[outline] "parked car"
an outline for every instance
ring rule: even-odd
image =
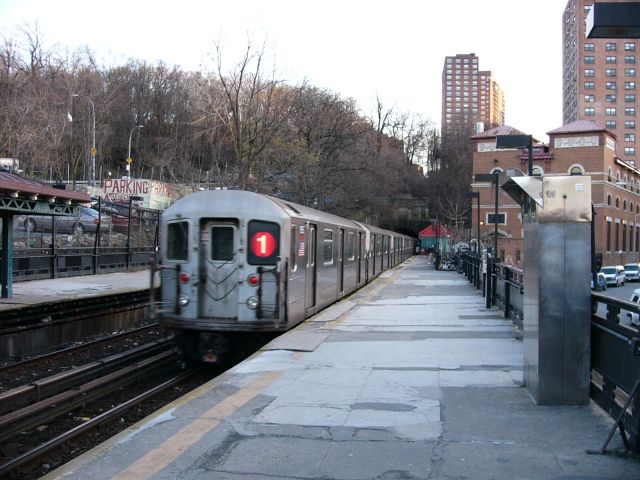
[[[625,275],[625,281],[636,281],[640,280],[640,264],[636,263],[630,263],[624,265]]]
[[[18,224],[22,225],[27,232],[51,232],[52,228],[52,219],[55,218],[56,229],[57,233],[63,233],[80,234],[90,232],[96,233],[98,224],[101,222],[101,230],[103,231],[111,229],[111,216],[103,214],[99,221],[99,211],[83,206],[78,206],[78,215],[74,216],[56,216],[54,217],[46,215],[24,215],[18,216],[17,220]]]
[[[592,279],[591,282],[591,288],[597,291],[607,290],[607,284],[605,275],[601,271],[596,274],[596,283],[595,287]]]
[[[607,286],[617,286],[625,284],[625,271],[623,265],[617,265],[615,266],[610,266],[602,267],[600,271],[605,275],[606,281]]]
[[[627,312],[627,316],[632,324],[637,327],[640,327],[640,316],[636,313],[631,312]],[[640,289],[635,289],[631,296],[630,301],[637,304],[640,304]]]
[[[111,202],[101,202],[100,208],[102,212],[110,216],[114,231],[122,233],[126,233],[128,229],[129,219],[129,206],[127,205],[119,204]],[[139,221],[135,207],[131,213],[131,223],[132,227],[138,226]],[[93,207],[98,208],[97,202]]]

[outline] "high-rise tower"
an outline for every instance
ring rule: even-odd
[[[585,21],[594,0],[568,0],[563,16],[563,124],[579,120],[592,120],[613,132],[618,138],[616,154],[620,159],[635,165],[638,157],[636,138],[638,134],[637,103],[636,53],[637,41],[633,39],[589,39],[585,37]],[[606,0],[613,3],[617,0]]]
[[[493,79],[491,71],[479,71],[479,59],[474,53],[446,56],[442,76],[442,131],[443,135],[459,130],[474,128],[477,123],[481,122],[486,129],[504,124],[504,117],[505,105],[503,92],[497,82]]]

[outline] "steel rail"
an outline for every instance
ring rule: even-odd
[[[70,347],[40,355],[19,361],[10,363],[0,366],[0,375],[18,368],[22,368],[37,363],[56,358],[58,356],[64,355],[92,347],[128,336],[139,333],[159,327],[159,323],[154,323],[146,325],[98,339]]]
[[[23,385],[0,393],[0,414],[25,405],[31,402],[43,400],[49,396],[54,395],[90,379],[97,378],[125,364],[130,364],[136,360],[164,349],[174,341],[173,336],[162,339],[139,346],[124,352],[118,353],[90,363],[34,381],[27,385]]]
[[[64,443],[104,423],[113,419],[141,402],[150,398],[160,393],[170,387],[185,380],[195,373],[198,370],[193,370],[181,374],[160,384],[125,402],[63,433],[35,448],[28,451],[0,466],[0,476],[8,474],[15,469],[43,456]]]
[[[143,375],[177,359],[177,349],[172,349],[137,363],[84,384],[48,398],[0,417],[0,442],[8,439],[19,433],[56,418],[82,405],[95,400],[133,382]]]

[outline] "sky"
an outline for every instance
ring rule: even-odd
[[[562,16],[566,0],[537,0],[531,3],[520,0],[268,0],[113,0],[97,2],[90,0],[0,0],[0,38],[19,39],[19,28],[37,26],[47,46],[58,46],[71,50],[87,45],[103,65],[116,65],[134,59],[180,66],[184,70],[212,71],[215,66],[210,58],[217,42],[221,46],[223,69],[228,72],[239,62],[249,42],[257,48],[264,46],[268,65],[275,68],[278,78],[294,85],[305,79],[312,85],[330,90],[345,98],[354,98],[364,115],[372,115],[378,97],[385,108],[418,114],[440,126],[441,116],[442,73],[445,57],[462,53],[476,53],[480,70],[490,70],[505,94],[507,124],[542,141],[548,141],[547,132],[562,125]]]

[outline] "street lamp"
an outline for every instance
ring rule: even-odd
[[[533,172],[532,145],[533,139],[532,135],[496,135],[496,149],[517,148],[527,148],[528,152],[528,175],[532,176]]]
[[[494,219],[494,226],[493,253],[494,257],[497,257],[497,249],[498,245],[497,241],[498,235],[498,222],[499,214],[498,210],[499,204],[499,180],[500,170],[496,169],[493,173],[489,174],[475,174],[474,180],[484,182],[489,181],[495,185]]]
[[[132,136],[135,130],[139,128],[143,128],[143,125],[136,125],[138,126],[134,126],[130,132],[128,144],[128,153],[126,170],[128,171],[128,179],[130,179],[130,174],[131,174],[130,170],[131,168],[130,166],[133,160],[131,157],[131,150]]]
[[[476,250],[479,254],[480,231],[480,196],[479,192],[464,192],[465,198],[472,198],[470,199],[477,198],[477,233]],[[470,244],[469,247],[470,249]]]
[[[92,136],[92,147],[90,152],[92,161],[91,164],[91,185],[95,187],[96,181],[96,161],[95,157],[97,152],[96,147],[96,124],[95,107],[93,102],[90,97],[74,93],[71,97],[81,97],[86,98],[89,102],[91,107],[93,123]]]

